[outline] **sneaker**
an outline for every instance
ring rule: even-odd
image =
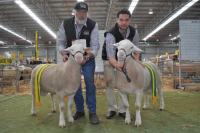
[[[97,113],[89,113],[89,119],[90,123],[94,125],[99,124],[99,119],[97,115],[95,114]]]
[[[81,118],[82,117],[84,117],[85,113],[83,112],[76,112],[73,117],[75,121],[76,120],[77,120]]]

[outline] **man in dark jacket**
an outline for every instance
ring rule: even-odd
[[[95,62],[95,58],[97,54],[99,47],[99,42],[98,25],[96,22],[87,17],[88,7],[88,5],[84,2],[77,2],[74,8],[74,12],[75,16],[71,18],[67,19],[65,19],[61,25],[57,34],[57,43],[59,51],[63,57],[63,61],[67,61],[68,57],[63,50],[64,49],[72,45],[72,41],[78,39],[85,39],[87,48],[85,52],[86,52],[85,59],[82,66],[82,74],[83,74],[86,86],[86,101],[89,112],[89,117],[90,123],[94,124],[98,124],[99,122],[98,116],[96,114],[96,88],[94,82]],[[85,115],[84,108],[84,100],[83,98],[81,86],[80,87],[75,96],[76,112],[73,117],[75,121],[76,120],[84,116]]]
[[[130,12],[126,9],[121,9],[117,14],[117,22],[114,27],[113,27],[104,34],[105,38],[105,41],[103,47],[102,54],[102,58],[104,61],[104,69],[105,77],[107,72],[112,72],[112,75],[115,76],[116,70],[116,69],[121,71],[122,67],[117,61],[117,48],[112,45],[121,41],[121,40],[128,39],[136,45],[140,44],[139,43],[139,36],[137,31],[134,27],[130,26],[131,16]],[[121,98],[119,99],[119,103],[117,104],[115,96],[112,88],[107,87],[106,91],[108,103],[108,112],[106,118],[109,119],[116,115],[117,111],[118,113],[118,115],[124,118],[125,118],[125,107],[123,103]]]

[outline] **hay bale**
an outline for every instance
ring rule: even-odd
[[[8,77],[12,78],[16,77],[17,74],[16,69],[3,69],[3,77]]]
[[[173,77],[171,76],[163,76],[162,79],[162,86],[164,90],[173,90],[174,88],[174,84]]]

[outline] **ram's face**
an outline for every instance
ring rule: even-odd
[[[133,52],[133,44],[128,40],[124,40],[119,42],[117,47],[118,51],[117,56],[119,61],[122,60],[123,60],[129,55]]]
[[[118,57],[118,61],[124,61],[126,57],[126,53],[124,49],[118,49],[117,56]]]
[[[126,57],[132,54],[132,53],[138,51],[136,52],[141,52],[143,51],[136,46],[130,41],[126,39],[124,40],[123,40],[116,44],[113,44],[117,47],[118,51],[117,56],[118,57],[118,61],[122,61],[125,60]]]
[[[84,44],[80,43],[78,44],[72,45],[73,49],[72,47],[71,53],[74,57],[75,61],[79,64],[81,64],[83,62],[84,56],[83,58],[84,52],[85,47]]]

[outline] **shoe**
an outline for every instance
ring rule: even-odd
[[[126,115],[126,113],[124,112],[122,113],[118,113],[119,116],[125,119]]]
[[[80,119],[80,118],[85,116],[85,113],[83,112],[76,112],[73,117],[75,121],[76,120]]]
[[[97,115],[95,114],[97,113],[89,113],[89,119],[90,123],[94,125],[99,124],[99,119]]]
[[[116,115],[116,111],[109,111],[108,116],[107,114],[106,119],[111,119]]]

